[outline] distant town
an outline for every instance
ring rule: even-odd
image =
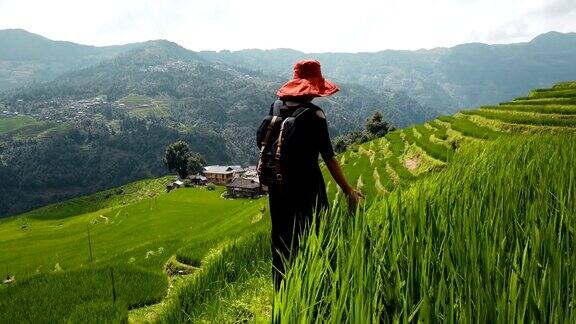
[[[75,100],[69,100],[57,99],[40,102],[28,103],[23,99],[18,99],[11,110],[3,106],[0,115],[5,117],[16,116],[28,116],[40,121],[50,121],[58,123],[67,122],[81,122],[85,120],[91,120],[96,117],[101,116],[109,116],[115,111],[125,108],[125,104],[118,101],[108,102],[105,96],[100,96],[89,99]],[[151,105],[143,104],[139,108],[145,108]],[[30,113],[25,113],[28,111],[34,111]]]

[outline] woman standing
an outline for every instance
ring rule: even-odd
[[[271,107],[270,113],[258,132],[258,143],[261,150],[261,157],[258,168],[261,183],[268,186],[270,210],[272,222],[272,245],[274,286],[278,291],[285,269],[285,262],[289,263],[294,256],[299,243],[299,237],[312,221],[313,216],[329,207],[325,186],[319,164],[319,155],[322,157],[331,175],[343,191],[348,200],[349,207],[354,210],[362,195],[349,185],[335,156],[329,136],[326,118],[322,109],[310,102],[316,97],[326,97],[340,90],[335,84],[323,78],[319,61],[305,60],[295,63],[293,79],[284,84],[277,92],[278,98]]]

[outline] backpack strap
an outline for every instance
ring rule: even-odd
[[[282,122],[279,135],[278,136],[277,148],[276,150],[275,159],[279,161],[281,157],[282,140],[284,129],[284,127],[286,122],[290,118],[288,118]],[[295,119],[297,118],[309,110],[311,108],[304,106],[306,105],[303,105],[298,108],[292,113],[291,118]],[[278,162],[277,165],[279,164]]]
[[[271,110],[271,114],[269,115],[276,116],[281,116],[281,108],[286,105],[285,104],[284,102],[280,100],[276,100],[272,105]]]

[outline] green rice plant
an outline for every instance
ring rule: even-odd
[[[447,129],[445,126],[434,120],[427,123],[431,125],[431,126],[435,128],[434,134],[435,136],[436,137],[442,140],[448,140]]]
[[[507,105],[572,105],[576,104],[576,98],[543,98],[539,99],[521,98],[523,99],[518,98],[513,101],[504,103],[502,104]]]
[[[19,280],[41,273],[50,272],[57,262],[65,271],[78,269],[92,260],[99,263],[130,263],[155,271],[161,271],[167,261],[179,248],[205,242],[214,241],[256,230],[260,223],[269,224],[266,215],[267,199],[223,199],[220,195],[226,189],[219,187],[212,192],[201,188],[182,188],[168,193],[162,192],[150,197],[146,191],[164,187],[162,178],[154,181],[145,181],[94,195],[56,204],[12,218],[0,221],[0,270],[13,275]],[[99,205],[106,208],[90,212]],[[105,207],[118,201],[118,206]],[[122,204],[124,198],[127,204]]]
[[[207,254],[211,249],[216,247],[219,242],[225,240],[225,238],[221,238],[218,240],[200,241],[196,241],[186,244],[178,249],[176,252],[176,257],[178,261],[186,264],[198,267],[201,265],[202,261]]]
[[[408,182],[415,179],[415,177],[411,172],[406,169],[404,165],[400,162],[399,157],[395,156],[387,160],[387,162],[396,173],[399,177],[402,182],[403,179],[403,182]]]
[[[405,149],[405,143],[402,139],[401,135],[402,131],[395,131],[388,133],[385,137],[391,145],[389,147],[393,154],[397,156],[401,156],[404,153]]]
[[[551,88],[555,90],[570,89],[576,89],[576,82],[572,81],[567,81],[569,82],[560,82],[556,84]]]
[[[98,301],[82,304],[77,306],[67,320],[67,323],[73,324],[76,323],[96,324],[103,323],[128,323],[128,316],[127,307],[120,303]]]
[[[107,316],[94,309],[94,306],[82,306],[88,303],[101,302],[118,304],[119,309],[114,308],[114,312],[118,312],[120,317],[124,316],[128,308],[141,307],[159,302],[165,295],[168,283],[165,275],[159,272],[148,271],[132,266],[119,264],[112,266],[93,266],[80,270],[43,274],[19,281],[14,285],[0,291],[0,318],[3,323],[58,323],[70,317],[75,318],[87,318],[89,314],[81,314],[82,310],[89,310],[102,316]]]
[[[529,99],[552,98],[576,98],[576,89],[570,88],[565,88],[563,89],[540,89],[532,90],[529,95]]]
[[[489,128],[478,125],[468,119],[451,117],[452,116],[442,116],[437,119],[451,124],[451,128],[461,133],[465,136],[477,138],[482,139],[494,139],[504,135],[504,133],[497,132]]]
[[[394,179],[392,179],[386,168],[386,164],[388,160],[384,160],[378,165],[377,170],[378,174],[380,178],[380,183],[384,188],[388,192],[392,191],[395,187]]]
[[[479,110],[473,110],[471,111],[463,111],[460,113],[467,115],[476,115],[490,119],[498,120],[506,123],[517,124],[544,126],[576,127],[576,118],[560,118],[547,115],[537,115],[517,114],[501,113],[493,111]]]
[[[574,322],[576,318],[576,273],[572,270],[576,259],[576,246],[574,236],[576,217],[576,135],[506,137],[487,143],[477,143],[462,149],[446,171],[419,181],[408,191],[398,190],[351,217],[340,209],[321,220],[317,230],[309,233],[307,240],[303,240],[299,255],[288,272],[280,293],[275,295],[273,317],[278,323],[311,322],[342,323],[397,322],[507,322]]]
[[[433,134],[433,131],[432,131],[423,124],[418,124],[420,125],[415,125],[414,127],[419,134],[425,139],[428,139],[429,141],[430,136],[434,135]]]
[[[221,252],[213,256],[202,266],[193,279],[178,291],[169,302],[165,310],[157,319],[160,323],[194,322],[210,313],[214,314],[224,311],[220,308],[226,305],[225,301],[233,289],[234,285],[242,284],[254,276],[258,276],[265,272],[271,274],[271,253],[270,240],[268,231],[261,231],[239,238],[223,248]],[[270,280],[268,289],[272,289],[272,281]]]
[[[576,115],[576,105],[518,105],[520,104],[511,105],[505,104],[507,105],[491,106],[487,106],[480,108],[486,110],[507,111],[511,111],[526,112],[548,114],[574,115]]]
[[[411,144],[415,144],[424,150],[427,154],[436,159],[445,162],[450,160],[453,154],[452,150],[446,146],[430,142],[429,137],[422,136],[418,138],[414,134],[414,128],[410,128],[404,132],[406,141]],[[429,131],[427,134],[431,134]]]

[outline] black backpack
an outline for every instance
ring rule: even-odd
[[[286,162],[286,158],[282,154],[282,148],[289,144],[297,126],[297,119],[310,110],[321,109],[309,102],[303,103],[296,107],[288,107],[283,100],[276,100],[272,105],[270,109],[269,115],[265,117],[257,131],[257,141],[260,152],[260,156],[257,169],[261,185],[269,186],[274,185],[281,185],[283,181],[282,165]],[[281,114],[287,115],[286,110],[294,110],[289,116],[283,119]]]

